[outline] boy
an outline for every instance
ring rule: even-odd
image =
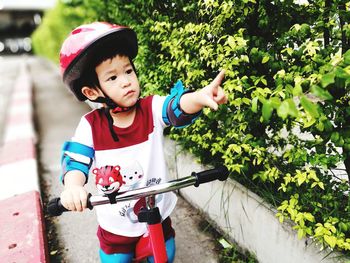
[[[102,104],[102,108],[91,111],[82,117],[72,140],[64,144],[62,162],[62,181],[65,186],[60,198],[63,206],[72,211],[81,211],[86,208],[87,193],[84,189],[92,163],[98,189],[103,192],[108,190],[109,185],[104,184],[102,176],[112,169],[116,177],[107,177],[111,185],[119,175],[118,188],[124,191],[166,181],[167,171],[162,146],[164,128],[169,125],[180,127],[191,124],[200,114],[203,107],[207,106],[215,110],[222,104],[227,102],[227,98],[220,85],[224,75],[223,71],[206,87],[194,92],[184,90],[181,82],[176,83],[169,96],[163,97],[157,95],[140,98],[140,88],[133,61],[137,53],[138,46],[135,32],[127,27],[101,22],[97,22],[75,28],[61,46],[60,61],[64,82],[80,101],[88,100]],[[137,201],[128,201],[115,204],[96,207],[99,226],[97,234],[100,242],[100,257],[102,262],[131,262],[136,244],[140,237],[147,232],[146,226],[137,221],[136,213],[133,209]],[[175,253],[174,231],[171,225],[170,215],[176,203],[176,196],[172,193],[165,193],[157,197],[156,201],[163,219],[162,223],[169,262],[173,261]]]

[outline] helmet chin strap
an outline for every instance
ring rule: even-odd
[[[98,97],[98,98],[94,100],[90,100],[93,102],[104,103],[106,104],[108,109],[112,110],[112,113],[116,113],[125,112],[131,110],[135,105],[128,107],[122,107],[120,106],[111,99],[110,98],[106,96],[107,97]]]
[[[111,115],[111,110],[113,114],[114,113],[119,113],[128,111],[132,109],[136,106],[137,102],[135,105],[128,107],[121,107],[110,98],[106,95],[104,93],[105,97],[99,97],[94,100],[90,100],[93,102],[104,103],[108,106],[104,108],[104,114],[106,115],[108,122],[109,129],[112,137],[115,142],[118,142],[119,140],[118,136],[115,131],[114,128],[114,123],[113,118]]]

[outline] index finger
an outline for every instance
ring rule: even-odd
[[[222,69],[211,83],[211,85],[213,85],[217,87],[220,86],[221,83],[224,78],[225,74],[225,70],[223,69]]]

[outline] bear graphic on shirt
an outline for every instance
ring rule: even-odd
[[[135,160],[135,161],[130,162],[123,165],[120,165],[121,169],[120,168],[120,173],[124,182],[123,187],[126,190],[131,190],[139,188],[142,186],[141,183],[144,176],[144,173],[141,165]],[[125,211],[120,211],[119,213],[124,215],[125,216],[133,223],[137,223],[138,221],[137,214],[139,209],[144,206],[144,198],[139,200],[138,200],[135,205],[137,208],[135,212],[134,207],[124,207]]]
[[[140,187],[140,184],[144,176],[144,173],[142,167],[137,161],[133,161],[127,165],[121,165],[120,173],[125,183],[123,186],[124,187],[128,190],[130,190],[135,189]]]

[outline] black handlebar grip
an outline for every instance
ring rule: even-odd
[[[55,198],[51,200],[50,200],[47,206],[47,211],[49,215],[54,216],[59,216],[64,212],[69,211],[69,210],[65,208],[62,204],[60,200],[60,198]]]
[[[216,168],[204,171],[198,173],[194,172],[192,172],[192,176],[195,176],[196,178],[196,183],[193,185],[197,187],[201,184],[204,183],[206,183],[211,181],[218,180],[223,181],[227,179],[229,174],[228,170],[225,166],[221,166]]]
[[[63,206],[60,200],[60,198],[55,198],[51,200],[50,200],[47,206],[47,211],[49,215],[54,216],[59,216],[64,212],[70,211]],[[90,192],[87,197],[87,208],[91,209],[89,210],[93,209],[93,205],[92,207],[90,200],[91,194]]]

